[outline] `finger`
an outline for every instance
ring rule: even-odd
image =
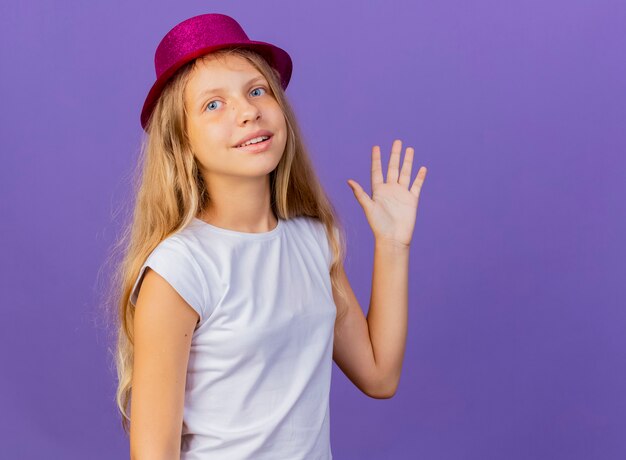
[[[399,180],[399,184],[407,188],[409,187],[409,185],[412,173],[412,166],[414,155],[414,150],[412,147],[408,147],[405,152],[402,168],[400,174]]]
[[[377,144],[372,150],[372,165],[371,176],[372,190],[372,194],[377,186],[383,183],[383,179],[380,148]]]
[[[387,183],[398,183],[398,170],[400,158],[401,148],[402,150],[402,144],[401,140],[397,139],[393,141],[392,149],[390,159],[388,167],[387,178]]]
[[[419,197],[420,191],[425,179],[427,171],[427,168],[423,165],[419,170],[417,175],[410,190],[415,196]]]
[[[351,188],[357,200],[364,209],[368,209],[371,203],[371,200],[367,193],[365,192],[359,184],[352,180],[347,181]]]

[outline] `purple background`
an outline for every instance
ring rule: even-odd
[[[369,192],[371,146],[381,144],[385,172],[393,138],[415,148],[414,176],[421,165],[428,166],[411,250],[409,332],[401,384],[394,399],[368,399],[334,365],[331,398],[332,449],[335,459],[626,459],[626,298],[625,294],[626,176],[626,4],[621,1],[533,1],[519,2],[446,0],[429,2],[164,2],[19,2],[12,0],[0,6],[2,194],[2,320],[0,324],[0,457],[27,459],[128,459],[128,442],[121,431],[114,404],[115,379],[99,307],[108,269],[104,265],[120,225],[119,209],[130,199],[128,181],[141,144],[140,108],[154,77],[153,54],[160,39],[175,23],[199,13],[218,12],[235,17],[252,38],[277,44],[292,55],[295,70],[287,93],[297,112],[321,178],[346,224],[349,244],[347,271],[362,308],[368,310],[373,256],[373,237],[366,218],[345,179],[353,178]]]

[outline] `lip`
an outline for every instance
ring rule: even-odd
[[[257,137],[264,136],[273,136],[273,133],[267,130],[259,130],[255,132],[238,141],[233,147],[238,148],[238,146],[248,141]]]
[[[273,136],[270,136],[267,140],[259,143],[253,144],[243,147],[236,147],[237,150],[244,151],[251,153],[258,153],[268,150],[273,140]]]

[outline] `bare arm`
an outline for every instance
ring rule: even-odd
[[[367,320],[380,381],[385,393],[392,395],[396,392],[400,379],[407,335],[408,313],[408,289],[409,247],[382,242],[377,240],[375,246],[371,297]]]
[[[407,333],[408,273],[409,249],[403,247],[376,242],[370,308],[366,318],[353,292],[345,272],[342,267],[340,283],[348,294],[348,302],[344,301],[333,288],[333,294],[338,311],[335,329],[333,359],[351,381],[368,396],[379,399],[391,398],[396,392],[400,377]]]
[[[388,397],[382,390],[377,369],[369,333],[367,321],[351,287],[343,266],[340,271],[339,284],[347,294],[348,300],[341,298],[333,285],[333,295],[337,309],[337,315],[335,323],[334,332],[333,360],[347,377],[352,381],[355,386],[368,396],[379,399]]]
[[[346,305],[338,305],[338,309],[346,312],[345,319],[336,325],[338,341],[336,353],[342,368],[353,382],[364,382],[375,394],[390,397],[395,394],[400,378],[407,334],[408,312],[408,284],[409,250],[414,228],[420,192],[426,176],[426,167],[421,167],[411,186],[410,181],[414,150],[411,146],[406,149],[401,172],[399,167],[402,142],[397,138],[393,144],[385,183],[383,178],[380,147],[375,145],[372,150],[372,198],[367,194],[359,184],[352,180],[347,180],[359,202],[363,208],[375,238],[375,249],[370,306],[366,321],[353,295]]]
[[[147,267],[136,303],[136,310],[134,318],[134,349],[133,380],[131,398],[130,451],[131,460],[156,459],[180,459],[185,383],[192,335],[199,316],[183,299],[166,280],[153,270]]]

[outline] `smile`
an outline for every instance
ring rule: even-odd
[[[268,149],[272,142],[273,136],[270,136],[269,139],[259,142],[241,147],[236,147],[237,149],[252,153],[259,153],[264,151]]]

